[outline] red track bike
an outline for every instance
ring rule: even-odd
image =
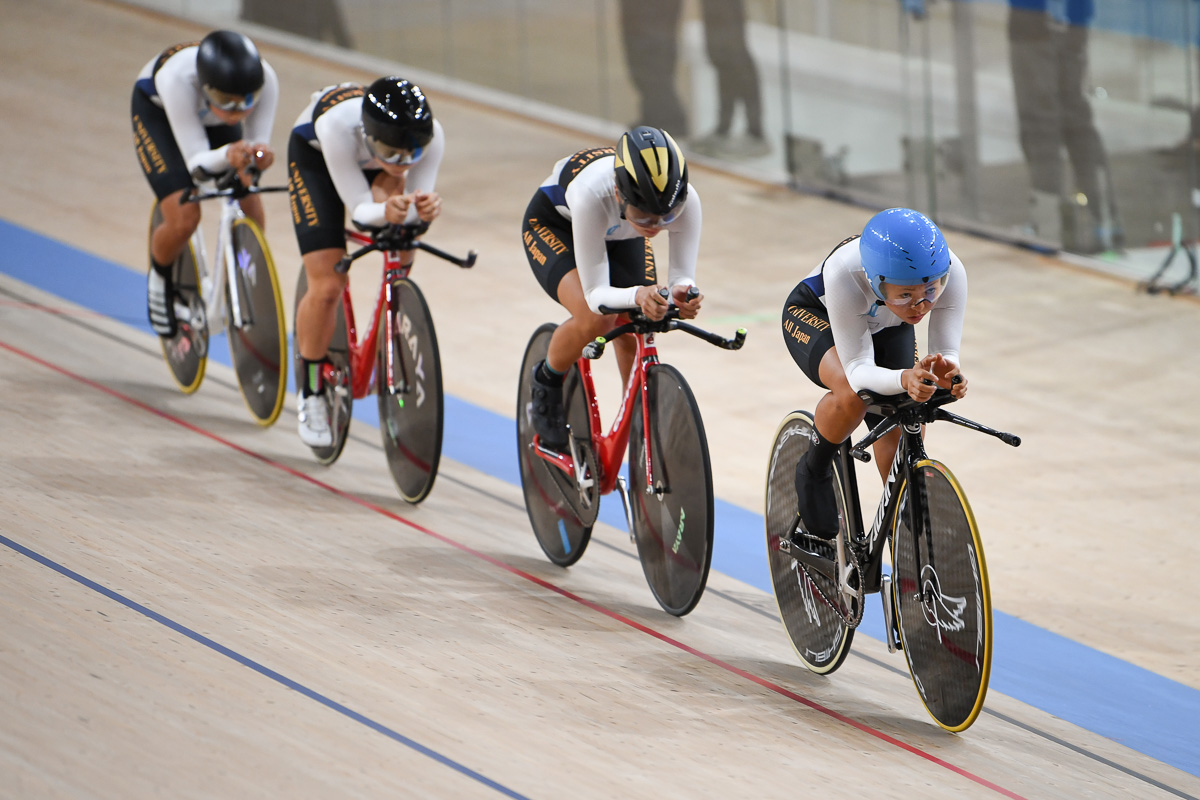
[[[678,311],[673,305],[664,319],[656,322],[645,318],[638,309],[601,309],[606,313],[624,314],[618,327],[589,345],[564,380],[564,402],[569,428],[569,452],[562,453],[542,447],[532,427],[530,396],[533,366],[545,357],[555,325],[546,322],[530,338],[521,368],[517,412],[517,431],[522,485],[529,517],[540,546],[551,562],[564,567],[575,563],[583,554],[597,518],[601,496],[618,489],[647,582],[660,606],[674,616],[684,616],[697,605],[705,587],[712,556],[714,499],[708,448],[700,412],[690,388],[677,368],[659,362],[654,335],[679,329],[724,349],[737,350],[745,341],[744,328],[730,340],[678,319]],[[603,433],[589,362],[603,355],[606,343],[625,334],[636,338],[637,356],[610,432]],[[627,447],[629,466],[629,489],[619,470]]]
[[[412,267],[400,265],[400,253],[418,248],[465,269],[474,265],[477,255],[472,251],[461,259],[415,239],[429,227],[424,223],[346,230],[348,239],[364,246],[344,256],[335,269],[344,274],[352,262],[376,250],[385,256],[376,306],[364,335],[360,339],[348,285],[337,312],[337,326],[323,373],[324,399],[327,404],[333,440],[330,446],[311,448],[319,461],[327,466],[337,460],[345,446],[354,399],[363,399],[374,389],[378,397],[380,431],[389,467],[402,499],[413,504],[421,502],[431,492],[440,460],[443,426],[443,402],[440,359],[432,318],[424,296],[409,274]],[[296,292],[296,308],[307,291],[306,274],[301,270]],[[298,351],[294,352],[298,382],[301,376]]]

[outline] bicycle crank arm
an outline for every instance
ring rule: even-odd
[[[201,303],[194,306],[188,305],[175,301],[173,304],[176,318],[179,323],[188,325],[194,329],[199,330],[203,330],[207,328],[207,316]]]
[[[788,554],[798,562],[836,583],[838,579],[838,567],[837,562],[808,551],[786,538],[780,538],[779,543],[779,551]]]
[[[575,479],[576,474],[576,467],[575,462],[570,455],[543,447],[540,443],[540,437],[535,436],[534,440],[529,445],[535,455]]]

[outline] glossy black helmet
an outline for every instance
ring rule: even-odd
[[[393,76],[381,78],[372,83],[365,93],[362,104],[362,123],[369,145],[372,141],[400,151],[415,152],[428,145],[434,136],[433,117],[428,101],[419,87],[409,81]]]
[[[226,95],[241,96],[250,95],[259,91],[264,84],[264,70],[258,50],[251,40],[242,34],[226,30],[218,30],[209,34],[200,42],[197,55],[197,71],[201,86]]]
[[[621,196],[628,204],[648,213],[661,216],[668,214],[686,200],[688,187],[688,169],[682,150],[665,130],[642,125],[622,135],[616,147],[615,168],[616,186]]]

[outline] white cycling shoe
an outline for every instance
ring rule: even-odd
[[[310,447],[329,447],[334,442],[329,422],[328,408],[323,395],[311,395],[307,397],[300,397],[298,404],[299,412],[298,433],[303,442]]]

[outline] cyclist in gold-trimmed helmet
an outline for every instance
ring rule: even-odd
[[[553,332],[546,359],[535,367],[529,408],[534,428],[544,447],[561,450],[568,444],[562,402],[562,379],[588,342],[616,326],[616,317],[601,310],[638,307],[652,320],[662,319],[673,301],[683,319],[697,316],[703,296],[687,297],[693,287],[702,221],[700,198],[688,181],[687,162],[680,148],[665,130],[641,126],[623,134],[615,146],[585,149],[559,161],[526,208],[522,231],[527,259],[543,290],[572,315]],[[664,232],[669,236],[669,266],[665,278],[658,272],[650,240]],[[634,359],[633,340],[622,336],[613,343],[623,379],[628,377]]]

